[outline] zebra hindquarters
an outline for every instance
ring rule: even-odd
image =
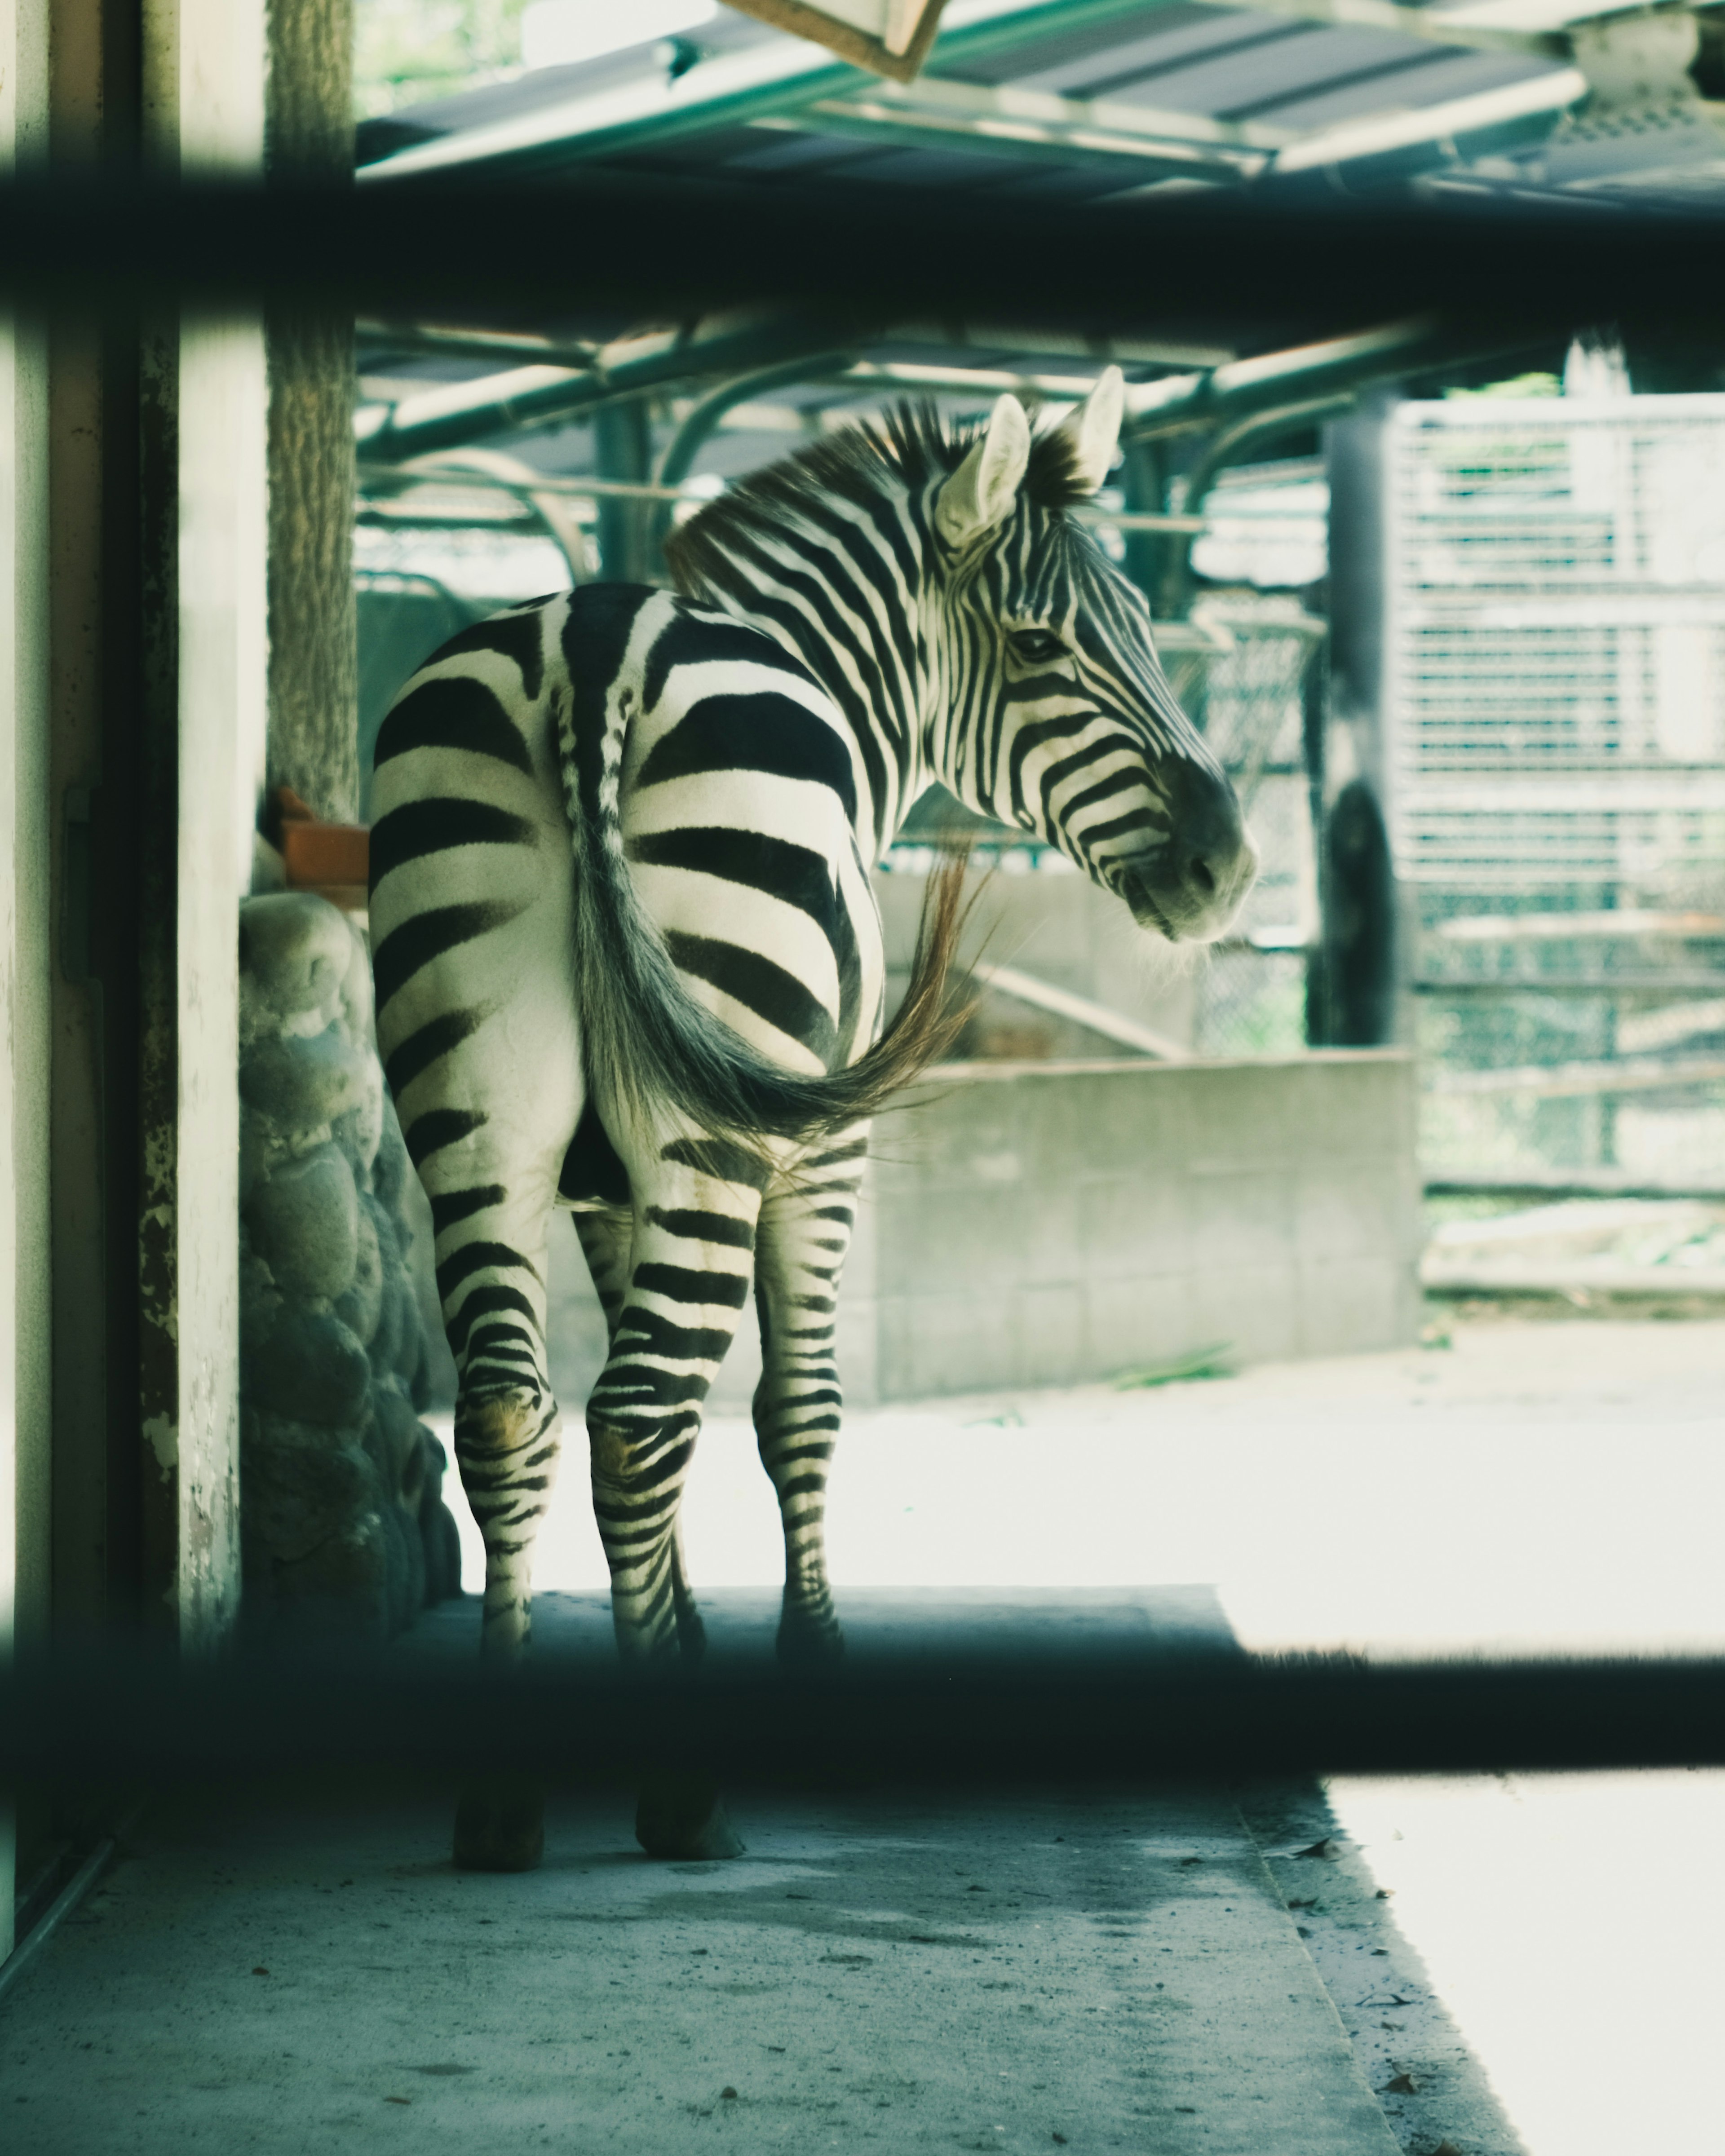
[[[866,1154],[869,1126],[862,1122],[834,1136],[768,1195],[762,1209],[757,1251],[756,1292],[762,1345],[762,1374],[753,1399],[753,1416],[762,1461],[778,1495],[784,1537],[785,1580],[777,1649],[783,1661],[833,1661],[843,1652],[843,1637],[827,1574],[824,1536],[825,1486],[840,1425],[842,1399],[836,1357],[837,1299],[855,1217]]]

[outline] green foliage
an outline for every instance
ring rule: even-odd
[[[502,79],[520,69],[520,18],[526,0],[358,0],[356,11],[355,94],[358,117],[377,116],[413,103],[445,97]]]
[[[1237,1374],[1238,1367],[1232,1353],[1232,1343],[1224,1342],[1137,1369],[1120,1373],[1112,1381],[1117,1390],[1158,1387],[1163,1384],[1226,1378]]]

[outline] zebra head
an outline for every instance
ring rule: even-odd
[[[1066,511],[1100,486],[1114,458],[1123,403],[1122,376],[1111,367],[1087,399],[1058,428],[1034,439],[1022,405],[1011,394],[1000,397],[984,429],[932,494],[932,574],[925,583],[925,619],[944,654],[942,733],[931,744],[937,774],[969,807],[1034,834],[1127,902],[1137,922],[1173,942],[1211,940],[1226,930],[1253,881],[1259,860],[1230,781],[1178,702],[1157,655],[1147,602]]]

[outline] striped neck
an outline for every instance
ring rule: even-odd
[[[909,807],[935,774],[927,759],[936,687],[925,560],[931,542],[925,505],[902,480],[884,480],[865,495],[754,501],[746,495],[731,498],[679,578],[686,596],[748,622],[795,657],[832,699],[855,739],[859,773],[857,829],[859,847],[872,865],[885,852]]]

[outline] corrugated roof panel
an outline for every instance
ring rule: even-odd
[[[1380,76],[1316,85],[1311,95],[1254,108],[1252,115],[1298,131],[1324,126],[1396,106],[1420,108],[1476,94],[1551,71],[1548,63],[1532,56],[1438,48],[1430,53],[1428,65],[1416,74],[1401,74],[1388,83]]]
[[[939,66],[937,72],[952,79],[997,85],[1005,83],[1076,98],[1113,96],[1116,85],[1129,83],[1147,69],[1287,27],[1272,18],[1211,7],[1183,4],[1146,10],[1144,28],[1119,23],[1084,33],[1042,38],[1014,52],[972,62]]]

